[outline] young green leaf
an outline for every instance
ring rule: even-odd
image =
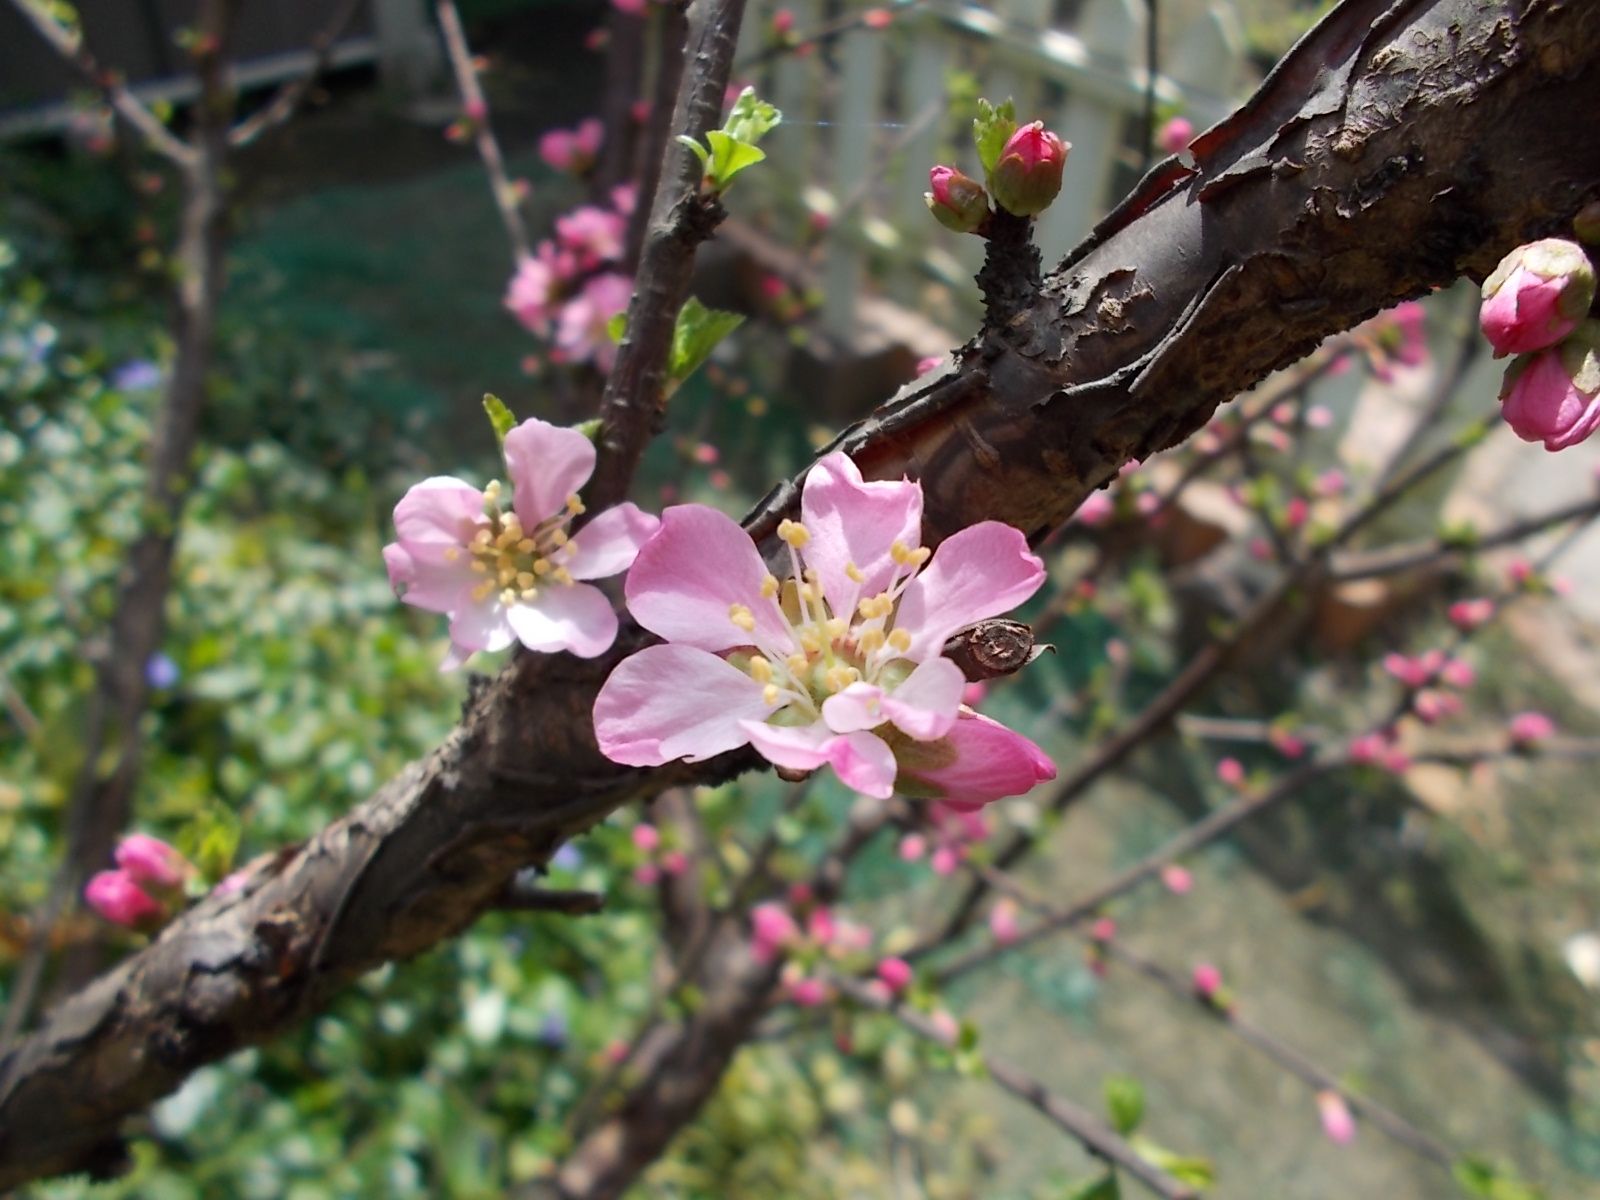
[[[1068,1191],[1063,1194],[1060,1200],[1120,1200],[1121,1195],[1119,1183],[1114,1172],[1100,1177],[1070,1185]]]
[[[1145,1138],[1137,1137],[1130,1140],[1130,1145],[1143,1158],[1180,1181],[1198,1189],[1207,1189],[1215,1183],[1215,1168],[1211,1160],[1197,1156],[1186,1156],[1169,1150]]]
[[[709,167],[710,154],[708,150],[693,138],[686,135],[679,135],[675,140],[696,154],[704,167]]]
[[[1126,1137],[1135,1131],[1141,1122],[1145,1109],[1145,1094],[1141,1083],[1133,1077],[1122,1075],[1114,1075],[1105,1079],[1103,1087],[1107,1110],[1112,1125],[1121,1136]]]
[[[753,144],[782,121],[782,114],[775,106],[759,98],[752,87],[746,87],[737,98],[723,127],[728,134],[739,141]]]
[[[499,397],[487,392],[483,399],[483,406],[493,428],[498,441],[503,444],[506,436],[517,424],[515,416]]]
[[[987,99],[978,99],[979,116],[974,120],[974,137],[980,160],[986,174],[992,173],[1006,143],[1017,128],[1014,103],[1010,98],[998,106],[992,105]]]
[[[716,190],[724,191],[737,174],[746,168],[764,160],[766,153],[750,143],[738,140],[724,131],[714,130],[707,133],[707,141],[711,147],[711,162],[707,172]]]
[[[676,318],[668,365],[669,395],[699,368],[717,345],[745,320],[740,314],[706,308],[697,298],[690,296]]]

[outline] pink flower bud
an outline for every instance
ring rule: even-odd
[[[1162,127],[1158,135],[1158,142],[1162,150],[1169,154],[1176,154],[1186,149],[1193,139],[1194,129],[1192,122],[1181,116],[1175,116],[1167,121]]]
[[[464,103],[463,111],[467,120],[480,124],[485,121],[488,115],[487,105],[482,98],[475,98]]]
[[[1462,599],[1451,604],[1447,611],[1448,618],[1459,630],[1470,631],[1479,627],[1491,619],[1494,612],[1494,602],[1488,598]]]
[[[1549,347],[1570,333],[1587,313],[1595,292],[1595,273],[1583,251],[1575,242],[1553,238],[1519,246],[1506,256],[1483,284],[1480,324],[1497,357],[1517,353],[1527,353]]]
[[[1545,714],[1534,711],[1526,711],[1515,715],[1509,723],[1509,732],[1513,741],[1520,746],[1528,746],[1547,739],[1555,733],[1556,729],[1555,723]]]
[[[1331,410],[1324,405],[1311,405],[1306,411],[1305,419],[1308,426],[1313,429],[1321,430],[1331,427],[1334,418]]]
[[[797,1005],[803,1007],[819,1007],[828,1001],[828,988],[822,980],[811,977],[804,977],[790,984],[790,998]]]
[[[1076,513],[1077,519],[1087,526],[1094,527],[1103,524],[1113,516],[1114,504],[1109,494],[1104,491],[1095,491],[1083,500]]]
[[[983,702],[987,695],[988,689],[986,682],[969,682],[964,688],[962,694],[962,704],[974,708]]]
[[[893,17],[890,10],[883,8],[875,8],[864,11],[861,15],[862,25],[869,29],[878,30],[886,28],[891,24]]]
[[[790,913],[779,904],[768,902],[756,906],[751,912],[752,934],[758,956],[768,960],[775,957],[779,950],[791,944],[799,938],[800,930]]]
[[[127,928],[137,928],[159,919],[164,911],[161,905],[144,891],[126,869],[99,872],[91,878],[85,888],[85,900],[92,909],[105,920]]]
[[[173,847],[161,840],[145,834],[134,833],[124,837],[117,845],[114,856],[116,863],[138,884],[166,888],[180,887],[191,868],[186,859]]]
[[[1296,496],[1290,499],[1285,507],[1284,518],[1286,526],[1292,530],[1298,530],[1306,524],[1310,515],[1310,507],[1308,502],[1304,497]]]
[[[1322,1128],[1326,1136],[1336,1144],[1345,1145],[1354,1139],[1356,1131],[1354,1119],[1343,1097],[1333,1090],[1325,1090],[1318,1093],[1316,1097]]]
[[[1561,344],[1528,357],[1519,357],[1507,368],[1501,390],[1502,416],[1516,435],[1526,441],[1542,441],[1547,450],[1555,451],[1580,443],[1600,428],[1600,321],[1585,321]]]
[[[661,858],[660,865],[662,872],[668,876],[675,877],[682,875],[688,870],[690,864],[687,855],[681,850],[674,849],[666,852]]]
[[[1510,561],[1507,566],[1507,578],[1512,585],[1519,587],[1526,586],[1533,578],[1535,573],[1532,565],[1525,557],[1517,556]]]
[[[1471,689],[1477,681],[1475,666],[1463,659],[1453,658],[1446,663],[1440,672],[1440,679],[1449,686],[1461,690]]]
[[[635,826],[631,832],[631,837],[633,845],[642,852],[651,853],[660,845],[660,833],[652,824],[642,823]]]
[[[930,170],[931,191],[925,194],[925,201],[936,219],[947,228],[959,233],[976,233],[987,223],[990,213],[987,194],[982,185],[953,167],[938,165]]]
[[[892,992],[897,994],[905,989],[913,979],[913,969],[905,960],[897,957],[891,957],[881,961],[877,968],[877,976]]]
[[[632,877],[635,883],[643,887],[650,887],[659,883],[661,876],[660,868],[651,862],[636,867],[632,873]]]
[[[933,370],[943,361],[944,355],[928,355],[919,359],[915,368],[915,375],[920,376]]]
[[[1016,941],[1020,933],[1018,919],[1019,909],[1015,902],[1007,898],[1001,898],[990,912],[989,923],[990,933],[998,944],[1007,945]]]
[[[1019,127],[1004,145],[989,181],[996,203],[1007,211],[1019,216],[1033,216],[1043,211],[1059,194],[1063,171],[1071,146],[1046,129],[1041,121],[1036,121]]]
[[[955,1045],[959,1039],[960,1033],[960,1023],[948,1010],[938,1009],[929,1015],[929,1022],[937,1039],[947,1045]]]
[[[1245,782],[1245,770],[1243,766],[1238,760],[1228,756],[1218,762],[1216,768],[1217,779],[1230,787],[1238,787]]]
[[[930,861],[930,865],[935,873],[940,876],[948,876],[954,873],[960,862],[960,857],[954,848],[947,846],[941,846],[933,852]]]
[[[920,860],[926,853],[926,838],[920,834],[912,833],[903,837],[899,844],[898,851],[900,857],[903,861],[912,862]]]
[[[817,945],[826,945],[834,941],[837,930],[832,914],[826,907],[818,907],[811,912],[807,920],[807,936]]]
[[[779,38],[787,37],[793,30],[795,25],[795,17],[793,12],[786,8],[781,8],[773,12],[770,23],[772,31]]]
[[[1191,872],[1186,868],[1178,864],[1169,864],[1161,869],[1160,877],[1163,884],[1170,892],[1176,895],[1187,895],[1193,888],[1193,877]]]
[[[1096,942],[1104,943],[1110,941],[1116,936],[1117,928],[1115,920],[1110,917],[1100,917],[1093,922],[1090,928],[1090,937]]]
[[[1269,730],[1269,741],[1280,753],[1289,758],[1298,758],[1304,754],[1307,747],[1305,739],[1287,729],[1275,726]]]
[[[1192,970],[1192,985],[1196,994],[1204,1000],[1214,1001],[1222,987],[1222,976],[1219,968],[1209,963],[1199,963]]]

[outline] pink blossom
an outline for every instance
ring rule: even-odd
[[[706,442],[702,442],[695,445],[691,452],[691,459],[701,465],[714,465],[719,460],[719,452],[716,446]]]
[[[1294,496],[1287,503],[1284,514],[1285,526],[1292,530],[1297,530],[1304,526],[1310,517],[1310,507],[1308,502],[1304,497]]]
[[[770,23],[773,34],[780,38],[785,38],[793,31],[795,24],[795,17],[792,10],[785,8],[781,8],[774,11],[771,17]]]
[[[1541,441],[1549,452],[1582,443],[1600,427],[1600,321],[1586,321],[1559,346],[1515,359],[1506,371],[1500,394],[1502,417],[1518,437],[1526,441]]]
[[[1477,681],[1476,669],[1469,661],[1458,658],[1452,658],[1441,668],[1440,679],[1449,686],[1461,690],[1471,689]]]
[[[576,174],[583,174],[593,165],[604,135],[603,123],[597,118],[587,118],[573,130],[550,130],[541,137],[538,149],[541,159],[556,170]]]
[[[904,959],[895,957],[883,959],[877,966],[877,976],[892,992],[897,994],[905,989],[910,983],[913,977],[913,969]]]
[[[1432,689],[1425,689],[1417,694],[1413,702],[1413,710],[1424,723],[1433,724],[1459,713],[1463,706],[1461,698],[1453,694]]]
[[[1111,518],[1114,511],[1114,504],[1110,495],[1104,491],[1096,491],[1087,496],[1076,511],[1076,518],[1086,526],[1095,527],[1103,524]]]
[[[927,848],[926,839],[923,835],[916,833],[911,833],[902,838],[899,844],[898,850],[900,858],[904,861],[911,862],[917,861],[926,855]]]
[[[915,375],[920,376],[929,372],[936,368],[944,359],[944,355],[928,355],[919,359],[915,368]]]
[[[1506,570],[1508,579],[1512,585],[1520,587],[1525,586],[1533,579],[1535,573],[1532,564],[1525,557],[1517,556],[1508,563]]]
[[[1304,754],[1307,747],[1305,739],[1285,728],[1274,726],[1269,731],[1268,740],[1280,753],[1289,758],[1297,758]]]
[[[252,874],[250,867],[245,867],[234,871],[225,876],[211,888],[211,896],[216,897],[226,897],[242,890]]]
[[[946,845],[936,848],[930,859],[930,865],[934,873],[942,877],[946,877],[954,873],[961,861],[961,854],[956,848]]]
[[[1527,711],[1516,714],[1510,721],[1508,728],[1512,741],[1521,746],[1528,746],[1544,740],[1552,736],[1556,730],[1556,724],[1546,715],[1536,711]]]
[[[781,905],[774,902],[768,902],[755,906],[751,912],[752,936],[754,951],[762,961],[772,961],[784,950],[800,939],[800,929],[791,914]]]
[[[1452,603],[1447,610],[1448,619],[1458,628],[1464,631],[1470,631],[1479,627],[1491,619],[1494,614],[1494,600],[1486,598],[1465,599]]]
[[[1162,150],[1169,154],[1178,154],[1188,147],[1194,136],[1194,127],[1191,121],[1181,116],[1176,116],[1169,119],[1162,127],[1158,135],[1158,142]]]
[[[390,581],[405,603],[450,617],[451,650],[442,669],[456,668],[476,650],[497,651],[519,640],[527,649],[594,657],[610,647],[618,627],[617,616],[605,594],[585,581],[626,571],[642,543],[657,529],[657,519],[626,503],[599,514],[573,538],[566,532],[571,519],[585,510],[576,495],[592,473],[596,450],[587,436],[534,418],[524,421],[506,434],[503,447],[512,486],[512,507],[504,509],[502,488],[497,480],[481,491],[454,477],[434,477],[412,487],[394,509],[397,541],[383,548]]]
[[[552,242],[540,243],[535,255],[521,257],[504,297],[504,304],[529,331],[542,336],[548,332],[564,282],[562,267]]]
[[[654,825],[642,822],[631,830],[631,839],[634,846],[641,851],[647,853],[653,853],[660,844],[660,833]]]
[[[989,931],[996,942],[1002,945],[1008,945],[1016,941],[1020,935],[1019,918],[1019,908],[1015,901],[1008,898],[1001,898],[992,908],[989,917]]]
[[[1176,895],[1187,895],[1193,888],[1193,876],[1189,870],[1178,864],[1168,864],[1162,868],[1160,875],[1163,885],[1171,892]]]
[[[985,700],[989,688],[985,682],[979,681],[968,683],[962,692],[962,704],[970,708],[975,708]]]
[[[689,869],[690,863],[688,857],[683,850],[671,849],[662,855],[660,861],[661,870],[665,875],[673,877],[681,876]]]
[[[825,946],[833,942],[836,936],[837,928],[831,912],[826,906],[818,906],[811,911],[807,919],[806,929],[807,937],[814,943],[820,946]]]
[[[1305,422],[1310,428],[1320,430],[1330,428],[1334,418],[1331,410],[1324,405],[1311,405],[1306,412]]]
[[[1109,942],[1115,938],[1117,931],[1116,921],[1110,917],[1100,917],[1093,922],[1090,928],[1090,936],[1093,941],[1100,943]]]
[[[172,846],[161,840],[146,834],[136,833],[125,836],[117,845],[114,856],[117,865],[138,884],[170,889],[180,887],[192,869],[186,859]]]
[[[827,986],[824,981],[813,977],[804,977],[793,982],[790,986],[790,998],[797,1005],[803,1007],[817,1007],[826,1003],[829,995]]]
[[[958,1042],[961,1030],[959,1021],[946,1009],[940,1008],[929,1015],[929,1023],[936,1039],[947,1045],[954,1045]]]
[[[1356,1135],[1355,1121],[1343,1097],[1333,1090],[1322,1090],[1316,1096],[1321,1125],[1325,1135],[1336,1144],[1343,1145],[1350,1143]]]
[[[1519,246],[1507,255],[1483,284],[1480,326],[1498,356],[1543,350],[1567,336],[1587,313],[1595,292],[1595,272],[1579,244],[1564,239],[1550,238]]]
[[[880,30],[889,26],[892,21],[892,13],[886,8],[874,8],[864,11],[861,15],[862,24],[869,29]]]
[[[143,890],[130,872],[124,869],[100,871],[91,878],[85,888],[84,897],[89,906],[105,920],[129,928],[138,928],[159,919],[164,913],[163,906]]]
[[[1139,493],[1135,501],[1135,508],[1140,515],[1148,517],[1155,515],[1160,509],[1162,505],[1161,497],[1155,492],[1146,490]]]
[[[1246,775],[1244,767],[1237,759],[1230,757],[1225,757],[1216,764],[1216,774],[1219,781],[1231,787],[1239,787],[1244,783]]]
[[[1414,657],[1409,657],[1392,652],[1384,657],[1382,664],[1386,671],[1408,687],[1414,689],[1426,686],[1445,668],[1446,662],[1444,653],[1436,648]]]
[[[640,15],[645,11],[647,0],[612,0],[612,5],[619,11],[631,15]]]
[[[621,257],[627,221],[618,213],[592,205],[583,205],[555,219],[557,239],[561,245],[575,254],[580,270],[590,270],[602,263]]]
[[[596,735],[602,752],[625,765],[658,765],[681,758],[698,761],[748,743],[776,766],[804,772],[829,764],[848,787],[884,799],[897,788],[909,794],[975,804],[1028,790],[1055,768],[1033,742],[961,706],[964,675],[941,651],[951,634],[1014,607],[1041,586],[1045,571],[1019,531],[998,522],[979,523],[950,536],[934,555],[920,547],[921,485],[905,481],[865,482],[849,457],[835,452],[811,467],[802,492],[802,520],[779,525],[793,577],[783,583],[771,573],[747,534],[726,515],[698,504],[670,508],[627,577],[628,607],[641,625],[667,640],[625,659],[605,683],[595,704]]]
[[[1197,995],[1208,1001],[1214,1001],[1222,989],[1222,975],[1220,969],[1213,964],[1201,962],[1195,966],[1192,973],[1192,986]]]
[[[632,294],[632,281],[627,276],[614,272],[606,272],[593,277],[585,283],[579,295],[565,304],[559,313],[555,339],[556,345],[573,362],[590,361],[602,372],[609,372],[615,360],[617,348],[608,328],[611,319],[626,311]]]
[[[638,866],[633,870],[632,875],[634,882],[640,886],[649,887],[656,885],[660,881],[661,872],[658,866],[652,863],[646,863]]]

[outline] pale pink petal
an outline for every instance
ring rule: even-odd
[[[469,598],[451,614],[450,635],[453,645],[468,650],[497,651],[508,647],[514,639],[505,611],[496,595],[481,601],[474,601]]]
[[[985,521],[959,531],[939,546],[931,561],[905,589],[894,625],[911,633],[914,641],[907,656],[918,661],[936,656],[951,635],[977,622],[1009,611],[1032,595],[1045,580],[1043,562],[1030,552],[1022,532],[1002,522]]]
[[[741,726],[752,745],[774,765],[796,770],[811,770],[825,764],[831,765],[843,783],[854,790],[884,800],[892,794],[896,767],[893,752],[881,739],[866,731],[835,735],[820,722],[808,726],[783,727],[745,720]]]
[[[477,528],[488,523],[483,511],[484,496],[481,491],[454,477],[431,477],[411,487],[395,507],[394,520],[399,541],[413,555],[419,546],[430,545],[441,547],[466,544]]]
[[[879,594],[888,586],[895,568],[889,552],[896,540],[913,549],[919,544],[923,498],[920,484],[907,481],[863,481],[860,471],[847,455],[836,451],[814,464],[804,480],[802,498],[802,521],[812,536],[803,553],[807,564],[818,571],[828,602],[836,615],[848,618],[854,598]],[[860,584],[851,581],[845,571],[853,563],[864,577]]]
[[[569,651],[580,657],[592,658],[609,649],[616,636],[618,619],[610,601],[597,587],[582,583],[541,587],[533,601],[520,600],[506,610],[506,619],[520,642],[529,649],[546,652]]]
[[[902,768],[901,783],[922,792],[935,791],[950,807],[965,807],[984,804],[1003,797],[1024,794],[1040,782],[1054,778],[1057,768],[1043,750],[1029,739],[980,714],[964,711],[944,739],[928,744],[934,759],[948,757],[949,761]]]
[[[627,607],[641,625],[669,641],[714,651],[755,644],[790,654],[793,644],[775,603],[762,597],[759,589],[768,572],[748,534],[729,517],[707,506],[691,504],[668,508],[662,514],[660,528],[640,550],[626,581]],[[753,635],[730,620],[730,607],[736,604],[749,608],[757,624]]]
[[[915,740],[926,741],[945,736],[956,722],[967,680],[958,666],[949,659],[941,657],[924,661],[883,702],[883,711],[896,727]]]
[[[454,561],[446,557],[444,551],[453,548],[434,545],[418,545],[414,554],[398,543],[390,543],[382,549],[391,586],[405,603],[433,612],[450,613],[467,600],[462,593],[476,585],[479,578],[470,571],[470,556],[462,549]]]
[[[582,528],[556,556],[558,562],[566,567],[574,578],[582,580],[606,577],[629,569],[643,543],[660,527],[658,518],[641,510],[631,503],[624,503],[602,512]]]
[[[882,707],[886,694],[881,687],[859,680],[829,698],[822,704],[822,714],[827,727],[838,734],[872,729],[889,720]]]
[[[578,430],[555,426],[534,417],[522,422],[507,433],[503,447],[513,493],[514,508],[523,526],[528,529],[563,510],[568,497],[578,492],[592,474],[596,455],[594,444]]]
[[[465,664],[474,652],[472,649],[452,643],[438,670],[442,673],[448,673],[458,669]]]
[[[762,720],[776,708],[763,700],[763,686],[711,653],[683,645],[651,646],[624,660],[611,674],[594,702],[595,732],[602,752],[615,761],[634,766],[655,766],[681,758],[698,761],[735,748],[749,741],[741,723]]]

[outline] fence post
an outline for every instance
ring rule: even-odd
[[[884,46],[881,34],[871,29],[844,34],[839,46],[840,82],[837,102],[833,110],[831,190],[841,200],[866,183],[880,115],[881,66]],[[857,295],[865,281],[866,251],[857,235],[866,205],[858,212],[849,214],[845,222],[852,227],[851,232],[835,238],[826,259],[823,274],[823,322],[830,332],[843,337],[852,331]]]

